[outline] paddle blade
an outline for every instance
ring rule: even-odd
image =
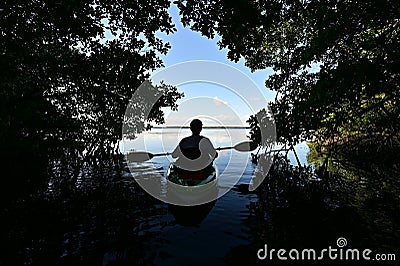
[[[127,160],[131,162],[144,162],[151,159],[154,155],[150,153],[146,152],[131,152],[127,154]]]
[[[251,141],[244,141],[246,142],[242,142],[234,146],[234,148],[235,150],[243,152],[252,151],[256,149],[258,145],[255,142]]]

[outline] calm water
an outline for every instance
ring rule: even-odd
[[[222,191],[233,188],[215,201],[198,207],[178,208],[153,198],[137,185],[134,177],[158,175],[160,181],[171,161],[170,156],[156,157],[151,161],[141,164],[132,164],[133,173],[125,172],[122,177],[114,172],[96,172],[84,180],[88,184],[73,191],[58,195],[49,194],[49,199],[35,198],[18,202],[13,207],[2,211],[3,230],[0,235],[6,244],[0,251],[0,265],[278,265],[277,261],[257,260],[257,251],[266,244],[271,248],[315,248],[320,250],[335,245],[339,236],[348,239],[348,247],[371,248],[375,252],[396,253],[400,246],[400,206],[398,174],[392,174],[390,178],[372,171],[359,176],[346,170],[344,178],[332,175],[317,182],[308,175],[289,165],[281,158],[277,158],[268,178],[255,194],[247,189],[256,167],[250,162],[249,154],[228,150],[220,153],[215,163],[222,175],[217,187]],[[135,140],[121,144],[121,150],[125,152],[134,149],[156,153],[172,151],[182,137],[189,135],[189,130],[178,131],[170,129],[147,132]],[[232,129],[228,130],[204,130],[203,134],[211,139],[216,147],[232,146],[246,139],[247,130]],[[306,164],[308,148],[304,143],[296,147],[301,164]],[[288,154],[293,165],[297,164],[293,153]],[[91,181],[102,184],[92,187]],[[399,265],[390,262],[381,265]],[[344,265],[354,265],[353,261]]]
[[[258,201],[257,195],[249,192],[247,188],[253,174],[255,167],[249,160],[249,154],[232,151],[220,152],[215,164],[222,173],[219,185],[221,189],[234,182],[233,188],[204,210],[199,210],[205,213],[205,217],[200,223],[191,225],[181,225],[179,220],[167,204],[160,203],[161,214],[149,217],[143,217],[142,223],[132,230],[138,235],[143,246],[142,254],[145,263],[151,262],[157,265],[188,265],[225,264],[228,258],[236,260],[240,253],[240,259],[255,260],[257,255],[245,248],[253,244],[255,227],[252,221],[253,214],[250,207]],[[137,140],[125,143],[120,147],[124,152],[131,149],[140,150],[145,150],[155,153],[172,151],[182,137],[189,135],[189,130],[178,131],[169,129],[164,131],[160,129],[140,136]],[[246,140],[246,130],[238,129],[227,130],[205,130],[201,133],[210,138],[215,147],[231,146],[242,141]],[[104,255],[103,264],[107,265],[120,260],[129,260],[129,256],[135,256],[128,248],[119,252],[109,252]],[[156,157],[149,163],[143,164],[151,171],[164,172],[172,159],[168,157]],[[304,144],[296,147],[302,163],[306,163],[307,146]],[[290,155],[294,164],[295,162],[294,156]],[[183,211],[184,215],[194,215]]]

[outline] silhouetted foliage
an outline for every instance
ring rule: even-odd
[[[236,1],[222,0],[177,0],[176,3],[180,10],[184,24],[210,38],[217,34],[221,36],[220,47],[228,49],[228,57],[235,62],[244,57],[247,66],[254,70],[271,67],[276,72],[266,80],[266,86],[277,92],[276,100],[271,106],[277,126],[279,141],[294,143],[314,137],[325,139],[337,136],[347,136],[383,135],[389,138],[399,135],[400,99],[399,73],[400,42],[399,1],[346,1],[342,0],[336,1],[293,1],[289,0],[271,1],[241,0]]]
[[[86,186],[73,190],[67,198],[51,194],[46,197],[32,197],[28,200],[15,202],[6,209],[0,209],[3,229],[0,233],[0,239],[9,244],[0,250],[0,264],[5,265],[104,265],[108,265],[106,255],[115,252],[123,252],[128,249],[132,255],[130,264],[139,265],[147,265],[143,255],[139,226],[144,227],[146,219],[153,218],[158,215],[167,213],[167,206],[162,205],[137,185],[129,176],[128,178],[115,178],[107,184],[99,185],[95,188]]]
[[[352,239],[352,245],[361,247],[367,245],[375,249],[395,248],[400,245],[399,239],[400,233],[399,229],[400,219],[398,208],[400,203],[398,177],[382,172],[360,171],[357,167],[352,168],[335,165],[325,172],[315,172],[312,165],[314,161],[310,161],[310,166],[303,168],[296,167],[290,164],[289,160],[282,155],[275,155],[274,161],[264,181],[256,190],[259,200],[250,206],[255,215],[263,225],[257,235],[261,245],[266,242],[270,245],[276,247],[324,247],[340,235],[345,235],[348,239]]]
[[[63,176],[71,185],[76,181],[80,166],[93,158],[97,159],[97,164],[116,153],[118,140],[122,137],[122,125],[125,109],[132,95],[140,84],[148,78],[148,72],[163,65],[156,53],[166,53],[170,45],[155,36],[156,30],[170,33],[175,30],[167,11],[170,2],[166,0],[142,1],[82,1],[78,0],[66,1],[6,1],[0,3],[0,104],[1,108],[0,123],[1,128],[0,149],[3,168],[1,194],[8,192],[22,194],[34,193],[39,188],[46,189],[52,167],[58,167],[60,162],[67,170]],[[166,85],[161,88],[164,92],[162,98],[156,103],[149,119],[161,122],[162,112],[160,108],[165,106],[176,107],[175,102],[181,95],[172,87]],[[105,33],[114,35],[113,39],[105,39]]]

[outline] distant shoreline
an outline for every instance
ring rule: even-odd
[[[236,126],[203,126],[203,129],[250,129],[250,127]],[[155,126],[150,129],[188,129],[191,127],[187,126]]]

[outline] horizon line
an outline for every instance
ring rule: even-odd
[[[201,128],[206,129],[222,129],[226,128],[235,129],[250,129],[250,126],[236,126],[232,125],[234,126],[204,126]],[[159,129],[182,129],[180,128],[188,129],[191,127],[187,126],[153,126],[150,128]]]

